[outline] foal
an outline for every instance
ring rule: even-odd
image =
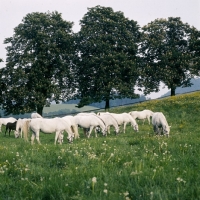
[[[16,125],[17,121],[14,122],[12,123],[13,122],[9,122],[6,124],[6,128],[5,135],[6,137],[6,133],[9,128],[9,137],[10,135],[11,130],[16,130]]]

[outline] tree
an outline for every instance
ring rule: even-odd
[[[134,92],[134,87],[138,78],[137,63],[137,56],[138,44],[140,37],[139,27],[135,21],[125,18],[123,12],[114,12],[112,8],[97,6],[89,9],[80,22],[81,29],[76,36],[76,43],[77,69],[76,73],[78,86],[77,97],[81,99],[79,107],[95,102],[106,101],[105,109],[109,108],[109,100],[111,99],[128,97],[133,98],[138,97]]]
[[[73,23],[64,21],[58,12],[39,13],[35,12],[26,15],[18,26],[14,30],[14,36],[5,39],[4,43],[10,45],[6,47],[7,53],[7,61],[6,66],[3,70],[3,74],[2,78],[6,86],[3,107],[7,114],[13,113],[14,114],[36,111],[42,115],[43,106],[48,105],[54,100],[57,102],[60,100],[67,99],[73,92],[73,80],[71,60],[73,53],[73,40],[72,27]]]
[[[200,31],[199,31],[195,29],[193,29],[193,33],[191,39],[190,37],[189,46],[192,55],[191,64],[193,68],[193,74],[197,74],[195,75],[200,76]]]
[[[191,86],[190,79],[194,76],[193,71],[193,67],[191,64],[191,60],[192,56],[191,51],[189,47],[195,29],[194,27],[190,27],[187,23],[183,23],[179,17],[176,18],[170,17],[167,19],[158,19],[148,24],[142,28],[143,32],[143,37],[140,49],[143,70],[140,82],[141,85],[145,86],[144,94],[146,94],[150,92],[159,90],[159,84],[161,80],[171,91],[171,96],[174,96],[176,87],[186,87]]]

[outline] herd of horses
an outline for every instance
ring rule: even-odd
[[[35,138],[39,144],[41,144],[39,138],[40,131],[44,133],[55,133],[55,139],[54,144],[58,143],[61,144],[63,143],[64,133],[66,131],[68,142],[73,142],[73,139],[79,138],[78,127],[83,128],[85,136],[89,138],[94,128],[95,135],[97,138],[97,132],[101,132],[103,136],[105,136],[110,133],[110,127],[113,126],[115,131],[116,135],[120,133],[120,127],[123,127],[123,133],[125,133],[127,124],[130,123],[134,131],[138,132],[139,130],[136,120],[143,120],[143,125],[146,118],[150,126],[150,119],[151,119],[154,132],[158,135],[162,134],[168,136],[170,131],[170,127],[167,122],[166,118],[162,112],[153,112],[150,110],[144,110],[142,111],[132,111],[128,113],[112,113],[108,112],[88,113],[79,113],[74,116],[71,115],[63,117],[48,118],[44,118],[37,113],[32,113],[30,118],[18,119],[18,120],[12,117],[4,118],[0,118],[0,132],[1,130],[1,126],[6,125],[5,136],[8,130],[9,132],[9,137],[11,131],[14,131],[15,138],[22,137],[28,142],[28,133],[30,129],[32,133],[31,139],[31,143],[33,145]]]

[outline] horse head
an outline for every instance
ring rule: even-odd
[[[163,128],[163,133],[167,136],[169,136],[170,128],[170,126],[165,125]]]
[[[14,132],[15,138],[19,138],[20,135],[18,131],[15,130]]]
[[[70,136],[69,134],[67,138],[69,143],[73,143],[74,134],[71,134]]]
[[[116,134],[118,134],[120,130],[119,126],[118,125],[115,129]]]
[[[136,132],[138,132],[139,131],[138,124],[135,124],[133,127]]]

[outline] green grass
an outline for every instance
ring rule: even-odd
[[[147,120],[144,126],[139,120],[139,133],[133,131],[130,125],[127,128],[125,134],[121,133],[116,136],[112,128],[111,134],[106,137],[100,136],[96,139],[93,132],[90,139],[85,138],[81,129],[79,129],[80,135],[80,139],[74,141],[73,144],[68,144],[65,136],[63,145],[54,145],[54,134],[45,135],[41,132],[40,139],[42,145],[26,143],[21,139],[15,139],[13,133],[9,136],[4,137],[4,126],[0,138],[0,199],[28,199],[67,200],[71,199],[92,200],[116,200],[141,199],[143,200],[156,199],[171,200],[176,199],[185,200],[200,199],[200,131],[200,92],[196,92],[188,95],[181,95],[160,100],[154,100],[133,105],[110,109],[110,112],[120,113],[135,110],[149,109],[155,112],[160,111],[164,113],[171,128],[170,137],[157,137],[153,132],[152,125],[148,125]]]

